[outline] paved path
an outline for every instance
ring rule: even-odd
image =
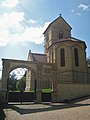
[[[1,113],[3,117],[1,119],[1,114],[0,116],[0,120],[90,120],[90,97],[87,99],[82,100],[84,101],[72,102],[66,104],[64,103],[55,103],[39,104],[26,104],[20,105],[20,104],[15,105],[11,105],[11,104],[7,106],[7,110],[5,107]]]

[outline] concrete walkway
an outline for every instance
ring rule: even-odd
[[[0,107],[0,120],[90,120],[90,97],[82,99],[80,99],[77,101],[75,101],[67,103],[51,103],[35,104],[31,103],[25,104],[25,103],[21,105],[22,104],[15,104],[17,105],[10,104],[6,106]]]

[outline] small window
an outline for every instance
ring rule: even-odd
[[[74,56],[75,66],[79,66],[79,62],[78,55],[78,49],[76,48],[74,48]]]
[[[63,48],[60,50],[61,63],[61,67],[64,67],[65,65],[65,52]]]
[[[59,39],[63,39],[63,32],[61,31],[59,31]]]
[[[53,62],[53,50],[52,52],[52,64]]]

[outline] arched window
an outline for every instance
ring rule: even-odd
[[[63,39],[63,31],[59,31],[59,39]]]
[[[75,66],[79,66],[79,62],[78,55],[78,49],[76,48],[74,48],[74,56]]]
[[[60,53],[61,63],[61,67],[64,67],[65,65],[65,52],[63,48],[60,50]]]
[[[52,64],[53,62],[53,50],[52,52]]]

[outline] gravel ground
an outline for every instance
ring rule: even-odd
[[[51,103],[35,104],[25,104],[25,103],[21,105],[19,104],[16,105],[10,104],[6,107],[8,108],[4,108],[2,113],[1,111],[0,119],[1,120],[90,120],[90,98],[86,99],[82,100],[84,101],[75,101],[68,103]],[[1,116],[5,116],[3,117],[1,117]]]

